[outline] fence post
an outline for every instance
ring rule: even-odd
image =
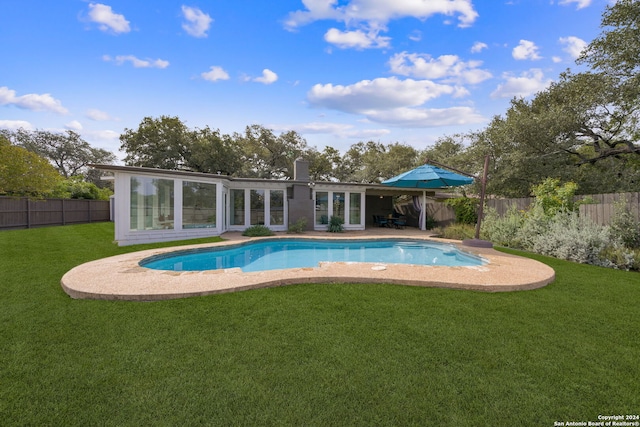
[[[27,204],[27,228],[31,228],[31,200],[28,198],[26,198]]]
[[[61,206],[62,214],[62,225],[66,225],[65,216],[65,199],[61,199],[62,207]]]
[[[92,219],[91,216],[91,200],[87,200],[88,206],[88,221],[90,224]]]

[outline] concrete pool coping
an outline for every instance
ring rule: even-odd
[[[256,241],[262,238],[248,238],[236,233],[224,233],[224,242],[146,250],[92,261],[73,268],[62,277],[61,286],[67,294],[76,299],[95,299],[149,301],[182,298],[294,284],[319,283],[386,283],[412,286],[435,287],[494,292],[529,290],[545,286],[555,280],[555,272],[551,267],[531,259],[503,253],[490,248],[461,247],[460,242],[436,238],[415,230],[385,230],[364,232],[349,232],[341,234],[310,232],[299,235],[278,233],[270,238],[346,239],[409,238],[451,243],[465,251],[485,258],[489,263],[478,267],[449,267],[375,263],[324,262],[317,267],[244,273],[238,268],[193,272],[181,272],[154,270],[139,266],[139,261],[148,257],[174,251],[219,246],[232,245],[249,240]]]

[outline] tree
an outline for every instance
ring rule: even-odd
[[[64,180],[60,180],[50,194],[51,197],[69,199],[109,200],[109,198],[113,193],[109,188],[100,188],[94,183],[85,181],[82,176],[76,176]]]
[[[76,132],[69,130],[64,133],[59,133],[42,130],[31,131],[20,129],[16,131],[5,131],[5,135],[14,143],[50,161],[64,178],[81,175],[88,177],[89,173],[88,165],[93,163],[98,164],[111,164],[115,162],[116,158],[114,154],[106,150],[93,147]]]
[[[306,158],[309,162],[310,178],[315,181],[332,181],[337,180],[338,169],[342,163],[342,154],[336,149],[334,147],[326,146],[321,153],[314,148],[309,149],[306,154]]]
[[[510,197],[522,197],[530,194],[532,185],[549,177],[577,183],[581,192],[586,193],[617,191],[637,191],[640,187],[640,133],[638,129],[640,98],[640,1],[620,0],[605,9],[602,22],[603,33],[585,49],[578,62],[592,66],[592,70],[575,74],[568,71],[560,75],[559,80],[530,100],[513,99],[505,115],[495,117],[485,129],[473,135],[471,144],[464,154],[470,162],[483,158],[488,153],[491,157],[491,168],[487,189],[492,194]]]
[[[369,183],[378,183],[417,166],[419,159],[419,153],[415,148],[404,144],[394,143],[385,145],[379,142],[370,141],[353,144],[343,157],[341,165],[336,170],[338,180],[346,182]]]
[[[120,135],[121,149],[127,154],[124,160],[127,165],[175,170],[186,169],[191,153],[192,134],[184,123],[177,117],[162,116],[158,118],[145,117],[136,130],[125,128],[124,133]]]
[[[640,3],[636,0],[619,0],[613,4],[607,6],[602,18],[601,25],[603,32],[590,43],[579,58],[577,62],[589,64],[593,69],[601,71],[613,77],[637,80],[640,69]]]
[[[492,160],[492,169],[488,187],[490,193],[510,197],[522,197],[529,194],[531,186],[547,177],[578,182],[581,192],[624,191],[636,191],[640,184],[636,178],[640,172],[637,167],[640,163],[637,125],[639,100],[630,96],[630,90],[622,93],[618,89],[618,81],[602,73],[586,73],[574,74],[567,72],[560,75],[560,80],[538,94],[532,100],[513,99],[504,117],[496,116],[486,129],[479,133],[469,149],[477,159],[488,153]]]
[[[8,139],[0,135],[0,194],[14,196],[43,197],[52,191],[61,177],[54,167],[46,160],[36,154],[18,146],[12,145]]]
[[[222,135],[219,130],[211,130],[208,126],[203,129],[197,129],[191,132],[190,158],[185,159],[187,168],[195,171],[207,173],[217,173],[229,175],[237,173],[242,167],[242,153],[238,144],[230,135]]]
[[[235,139],[242,152],[243,168],[237,172],[240,176],[270,179],[293,179],[293,165],[295,160],[300,157],[304,158],[309,149],[305,140],[294,131],[285,132],[277,136],[271,130],[259,125],[246,126],[244,135],[235,133]]]

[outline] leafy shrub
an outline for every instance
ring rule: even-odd
[[[578,206],[573,200],[575,193],[578,188],[577,184],[573,182],[568,182],[560,186],[560,179],[552,178],[547,178],[541,183],[532,187],[532,194],[536,197],[534,205],[541,206],[544,212],[547,217],[553,217],[557,213],[561,211],[575,211]]]
[[[619,269],[640,271],[640,249],[632,249],[624,247],[620,245],[610,245],[600,253],[600,258],[603,264],[604,265]],[[611,265],[606,265],[608,263]]]
[[[601,226],[584,217],[579,216],[577,212],[558,212],[549,223],[547,231],[533,238],[531,250],[537,253],[571,261],[588,264],[603,265],[600,255],[610,242],[610,235],[608,226]]]
[[[435,230],[438,236],[443,238],[455,240],[459,240],[470,239],[475,236],[475,227],[469,224],[464,224],[454,223],[442,229]]]
[[[619,240],[628,248],[636,249],[640,248],[640,223],[632,212],[627,208],[627,199],[622,199],[614,203],[614,215],[610,225],[612,237]]]
[[[267,227],[263,225],[253,225],[244,230],[245,231],[241,234],[244,236],[253,237],[272,236],[274,233]]]
[[[344,221],[341,217],[335,216],[331,216],[329,220],[329,224],[328,229],[329,232],[341,232],[343,231],[343,227]]]
[[[59,181],[53,190],[50,195],[51,197],[69,199],[81,199],[104,200],[109,200],[109,198],[113,193],[110,189],[97,187],[94,183],[84,181],[83,177],[79,176],[74,176],[60,181]]]
[[[517,238],[518,233],[521,229],[524,222],[524,214],[516,209],[515,205],[511,205],[508,209],[504,217],[500,217],[495,208],[487,208],[486,212],[481,225],[481,231],[484,236],[495,244],[501,246],[523,249]]]
[[[294,233],[298,234],[303,233],[306,229],[307,222],[307,218],[305,217],[300,217],[296,222],[289,224],[289,226],[287,232],[290,233]]]
[[[517,248],[572,261],[628,270],[640,270],[640,223],[627,208],[626,201],[620,201],[614,207],[615,212],[611,226],[601,226],[585,217],[581,217],[577,211],[579,204],[589,202],[584,200],[577,203],[572,202],[577,185],[570,183],[560,186],[559,180],[547,179],[535,188],[536,200],[528,211],[518,211],[513,205],[503,217],[499,217],[495,209],[488,209],[482,224],[482,236],[497,245]]]
[[[429,216],[426,218],[426,222],[425,227],[427,230],[431,230],[436,228],[437,226],[437,222],[435,219],[435,218]]]
[[[478,200],[465,197],[447,199],[444,203],[448,206],[452,207],[454,210],[457,223],[464,224],[475,224],[477,221],[477,212]]]

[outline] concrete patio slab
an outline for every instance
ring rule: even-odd
[[[225,233],[222,237],[228,240],[219,243],[148,250],[96,260],[75,267],[63,276],[61,284],[66,293],[73,298],[148,301],[190,297],[293,284],[316,283],[384,283],[413,286],[436,287],[493,292],[537,289],[551,283],[555,277],[554,269],[537,261],[499,252],[491,248],[478,248],[459,246],[461,250],[481,256],[489,262],[481,267],[447,267],[398,264],[327,262],[313,268],[301,268],[245,273],[238,268],[195,272],[180,272],[153,270],[139,266],[139,261],[148,257],[178,250],[237,244],[243,241],[260,239],[243,237],[238,233]],[[373,229],[368,231],[342,233],[310,232],[300,235],[278,234],[275,238],[340,239],[370,239],[395,237],[432,240],[440,242],[459,243],[442,239],[435,239],[424,233],[414,230]]]

